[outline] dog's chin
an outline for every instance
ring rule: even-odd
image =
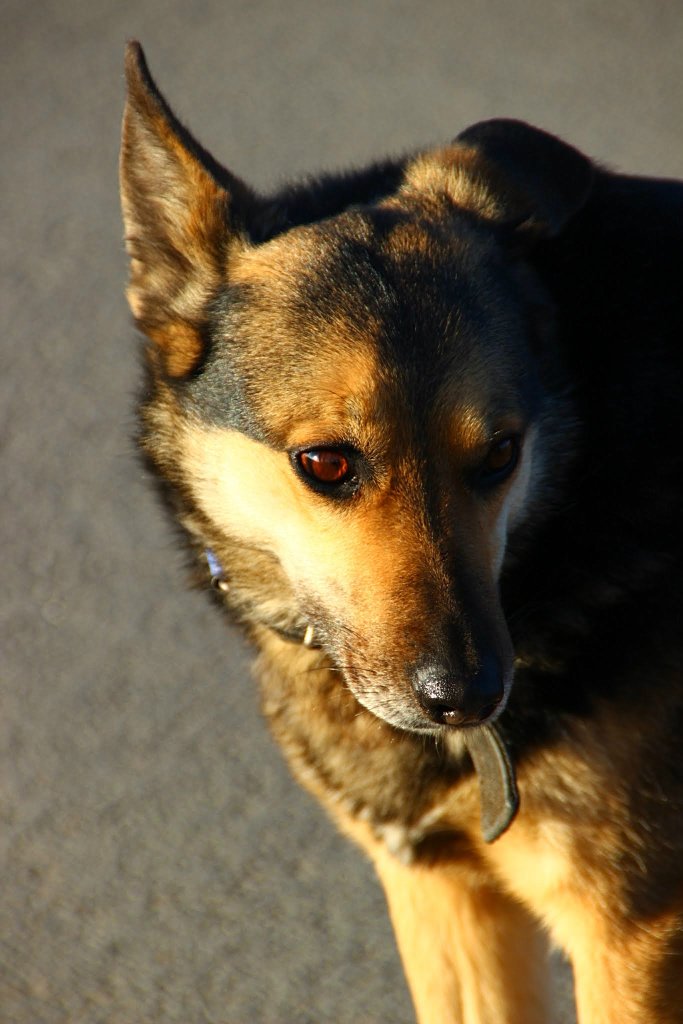
[[[415,734],[438,737],[453,733],[461,733],[479,725],[491,724],[498,716],[503,708],[497,708],[495,712],[475,726],[467,725],[452,725],[434,722],[425,714],[416,708],[404,706],[398,701],[389,703],[386,698],[379,699],[374,695],[367,695],[355,693],[356,698],[362,706],[382,722],[398,730]]]
[[[388,726],[401,731],[426,736],[443,737],[447,735],[464,735],[472,729],[494,724],[504,711],[508,701],[514,676],[512,663],[504,675],[502,699],[477,721],[454,723],[446,721],[436,721],[421,705],[409,685],[402,681],[390,682],[385,678],[378,679],[366,672],[359,672],[354,664],[347,662],[342,658],[335,658],[337,669],[342,675],[348,688],[360,705]]]
[[[456,725],[435,722],[417,707],[397,697],[391,698],[384,694],[359,692],[357,687],[350,687],[359,703],[381,721],[398,730],[426,736],[442,737],[446,735],[464,734],[473,729],[494,724],[504,711],[507,703],[510,687],[506,684],[504,697],[492,712],[476,723]]]

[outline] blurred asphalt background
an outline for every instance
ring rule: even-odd
[[[2,330],[2,563],[0,733],[0,1022],[17,1024],[177,1022],[181,1024],[410,1024],[411,1010],[379,891],[369,868],[290,779],[261,721],[244,648],[200,594],[186,591],[182,559],[131,450],[134,397],[138,380],[137,346],[122,295],[126,274],[117,197],[117,149],[123,97],[122,52],[127,37],[143,41],[152,70],[171,103],[214,155],[259,187],[313,169],[342,165],[451,136],[479,118],[512,114],[559,133],[601,160],[631,171],[683,177],[683,5],[669,0],[452,0],[446,2],[219,0],[2,0],[0,11]]]

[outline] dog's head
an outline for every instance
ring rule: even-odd
[[[274,199],[261,198],[211,159],[175,120],[149,75],[140,48],[130,44],[122,156],[122,196],[131,271],[129,300],[138,325],[148,335],[152,390],[144,412],[146,449],[176,490],[186,526],[220,554],[248,616],[310,623],[359,702],[394,726],[418,731],[490,721],[504,706],[512,678],[513,652],[499,596],[499,580],[509,538],[530,516],[545,481],[561,459],[554,414],[558,401],[546,364],[542,305],[522,255],[535,240],[557,234],[586,200],[593,176],[589,161],[556,139],[516,122],[491,122],[471,128],[449,146],[347,176],[290,189]]]

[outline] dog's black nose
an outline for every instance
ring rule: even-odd
[[[503,699],[505,690],[502,669],[497,658],[492,654],[484,656],[479,670],[472,676],[467,678],[446,670],[442,666],[426,665],[417,669],[414,678],[413,687],[419,703],[433,722],[446,725],[460,726],[481,724],[493,714]]]

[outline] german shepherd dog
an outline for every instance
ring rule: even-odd
[[[265,713],[294,773],[372,859],[384,888],[420,1024],[538,1024],[553,1021],[545,977],[545,935],[563,947],[572,962],[580,1024],[683,1023],[683,585],[680,475],[683,450],[683,185],[610,173],[553,136],[519,122],[498,119],[470,127],[447,145],[260,195],[218,164],[177,121],[151,79],[139,44],[127,53],[128,92],[121,162],[125,233],[131,264],[129,300],[137,325],[147,338],[148,389],[141,410],[141,443],[187,536],[202,578],[253,642]]]

